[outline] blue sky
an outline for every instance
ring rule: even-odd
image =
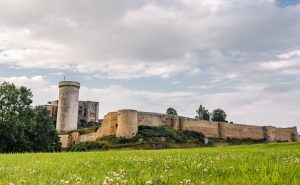
[[[300,0],[277,0],[278,5],[283,7],[296,5],[300,3]]]
[[[247,0],[242,1],[234,0],[151,0],[135,0],[119,1],[115,0],[65,1],[54,0],[50,1],[29,0],[26,4],[16,0],[0,2],[0,80],[30,87],[34,94],[34,104],[43,104],[50,100],[58,99],[57,83],[65,76],[67,80],[75,80],[81,82],[80,99],[100,101],[100,115],[123,108],[131,108],[143,111],[164,112],[169,107],[174,107],[180,115],[194,117],[196,108],[201,104],[210,110],[222,107],[228,115],[228,120],[239,123],[282,126],[300,126],[299,119],[300,109],[300,8],[299,1]]]

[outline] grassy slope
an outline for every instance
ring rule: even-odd
[[[50,184],[63,184],[65,180],[70,184],[102,184],[106,176],[116,181],[117,173],[123,182],[124,178],[131,184],[145,184],[147,180],[152,180],[154,184],[180,184],[180,182],[191,182],[195,184],[299,184],[300,180],[300,143],[279,143],[273,144],[242,145],[238,146],[224,147],[189,149],[156,150],[138,151],[107,151],[103,152],[65,153],[12,154],[0,154],[0,184],[7,184],[12,181],[15,184]],[[126,171],[123,178],[121,170]]]

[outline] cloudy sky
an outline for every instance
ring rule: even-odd
[[[210,110],[222,107],[228,115],[228,120],[240,123],[262,125],[289,126],[300,125],[300,0],[294,0],[151,0],[0,0],[0,81],[7,81],[30,87],[34,94],[34,104],[43,104],[50,100],[57,100],[58,93],[57,84],[65,76],[67,80],[75,80],[81,82],[80,99],[85,100],[100,101],[100,117],[111,111],[124,108],[131,108],[144,111],[165,112],[168,107],[174,107],[180,115],[194,117],[196,108],[201,104]]]

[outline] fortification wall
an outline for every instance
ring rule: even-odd
[[[290,141],[288,142],[292,141],[292,134],[293,130],[289,128],[275,128],[275,141]]]
[[[176,130],[178,130],[180,129],[179,116],[175,116],[171,115],[157,113],[147,112],[138,112],[138,126],[142,125],[149,126],[167,126]]]
[[[264,138],[264,134],[263,127],[259,126],[247,125],[240,124],[236,124],[224,123],[225,129],[225,135],[224,133],[225,138],[229,138],[244,139],[248,139],[263,140]]]
[[[138,130],[138,115],[136,110],[124,109],[126,110],[119,110],[118,112],[117,119],[118,123],[117,126],[116,137],[120,137],[131,138],[135,136],[137,134]]]
[[[292,141],[297,142],[299,142],[300,140],[300,139],[299,135],[297,131],[297,127],[293,127],[291,128],[292,132]]]
[[[217,137],[218,139],[219,135],[218,122],[209,121],[203,120],[197,120],[189,118],[180,117],[179,119],[180,125],[180,130],[187,130],[201,132],[206,136],[209,137]]]
[[[61,145],[62,143],[61,147],[64,148],[72,146],[81,142],[80,139],[80,134],[77,132],[71,132],[73,133],[60,135],[59,134]]]
[[[165,125],[164,120],[166,119],[164,115],[162,114],[147,112],[138,112],[138,126],[142,125],[149,126],[160,126]]]
[[[101,137],[111,135],[116,135],[118,124],[118,113],[116,112],[111,112],[106,115],[105,115],[101,126],[98,128],[96,136],[99,137]]]
[[[270,126],[259,126],[238,124],[234,123],[234,124],[223,122],[217,122],[202,120],[197,120],[192,118],[147,112],[138,112],[135,110],[120,110],[117,112],[111,112],[106,115],[105,116],[102,124],[96,132],[79,136],[79,132],[74,132],[68,135],[60,135],[60,139],[62,143],[62,147],[68,147],[81,142],[94,141],[98,138],[105,136],[112,135],[129,138],[135,136],[140,125],[151,126],[167,126],[176,130],[189,130],[203,133],[207,137],[228,139],[226,138],[245,139],[265,140],[270,142],[279,141],[299,141],[299,138],[296,127],[288,128],[277,128]]]
[[[79,141],[82,142],[95,141],[98,137],[97,138],[97,133],[95,132],[92,133],[81,135],[80,134]]]
[[[61,147],[64,148],[69,147],[68,142],[69,144],[69,135],[67,134],[63,134],[65,135],[59,135],[61,144]]]

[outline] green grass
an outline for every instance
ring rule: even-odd
[[[226,147],[184,149],[156,150],[145,150],[114,151],[71,153],[73,152],[60,153],[0,154],[0,184],[43,184],[103,184],[105,177],[114,181],[112,184],[116,184],[117,178],[121,184],[140,184],[145,184],[150,180],[155,184],[168,184],[172,185],[181,184],[253,184],[253,185],[260,184],[300,184],[300,143],[278,143],[272,144],[243,145]]]

